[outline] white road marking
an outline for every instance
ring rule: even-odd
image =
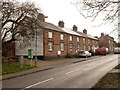
[[[64,74],[69,74],[78,70],[80,69],[76,69],[72,71],[70,71]]]
[[[21,89],[24,90],[35,86],[49,81],[55,78],[51,78],[46,80],[45,80],[37,83],[24,88],[25,89]]]

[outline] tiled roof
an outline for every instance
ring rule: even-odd
[[[64,27],[64,28],[57,26],[51,23],[45,22],[40,22],[42,21],[38,22],[41,24],[43,28],[51,29],[52,30],[61,32],[65,32],[69,34],[80,36],[84,37],[88,37],[89,38],[99,40],[93,36],[89,34],[85,34],[81,32],[78,31],[76,32],[71,29],[67,28]]]
[[[40,24],[41,24],[43,28],[50,29],[55,31],[64,32],[64,31],[60,29],[60,28],[55,25],[51,23],[45,22],[40,22]]]

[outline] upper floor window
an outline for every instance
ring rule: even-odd
[[[61,43],[60,48],[61,46],[61,51],[64,51],[64,43]]]
[[[109,39],[109,44],[111,42]]]
[[[53,51],[53,44],[54,43],[50,42],[48,44],[48,49],[49,51]]]
[[[90,44],[90,39],[88,39],[88,44]]]
[[[79,42],[79,37],[77,37],[77,42]]]
[[[70,44],[70,51],[72,51],[72,44]]]
[[[62,34],[60,34],[60,39],[63,40],[64,40],[64,35]]]
[[[53,38],[53,33],[52,32],[48,32],[48,36],[49,38]]]
[[[85,38],[83,38],[83,43],[85,43]]]
[[[96,45],[98,45],[98,41],[96,41]]]
[[[94,39],[93,41],[93,46],[94,44]]]
[[[70,41],[72,41],[72,36],[70,36]]]

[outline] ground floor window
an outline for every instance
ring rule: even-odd
[[[53,44],[54,43],[50,42],[48,44],[48,49],[49,51],[53,51]]]
[[[86,47],[87,46],[83,45],[83,50],[86,51]]]
[[[64,51],[64,43],[61,43],[60,48],[61,46],[61,51]]]
[[[72,51],[72,49],[73,45],[71,43],[70,45],[70,51]]]
[[[88,50],[90,50],[90,46],[88,46]]]
[[[80,47],[80,45],[77,45],[77,51],[79,51]]]

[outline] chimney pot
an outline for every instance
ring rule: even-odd
[[[45,18],[47,18],[43,15],[45,14],[39,13],[37,16],[37,18],[41,21],[45,22]]]

